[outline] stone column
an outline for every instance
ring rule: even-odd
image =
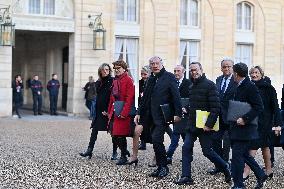
[[[12,78],[11,73],[12,75],[12,47],[0,47],[0,117],[12,116],[12,91],[11,86]]]

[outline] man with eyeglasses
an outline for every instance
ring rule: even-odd
[[[192,84],[189,89],[189,106],[183,109],[183,112],[189,114],[189,124],[186,133],[184,144],[182,148],[182,174],[180,179],[174,182],[175,184],[182,185],[193,185],[194,183],[191,172],[191,164],[193,160],[193,153],[194,143],[198,137],[202,149],[203,155],[209,159],[213,163],[217,166],[221,168],[223,173],[225,176],[225,182],[230,183],[231,181],[231,176],[229,166],[212,148],[212,141],[213,127],[217,120],[219,114],[220,108],[220,102],[218,92],[215,83],[208,79],[203,72],[202,65],[198,62],[192,62],[189,67],[191,78]],[[196,128],[196,115],[197,110],[205,111],[209,112],[209,114],[203,128]]]
[[[157,177],[161,178],[167,176],[169,172],[167,165],[167,159],[165,147],[163,143],[164,141],[164,135],[166,131],[167,127],[169,127],[164,118],[160,105],[169,104],[173,108],[174,116],[174,122],[179,121],[182,115],[182,110],[179,91],[178,90],[178,86],[175,77],[172,73],[166,71],[163,65],[163,61],[160,57],[154,56],[149,60],[149,64],[152,74],[149,78],[146,85],[137,113],[134,120],[136,124],[142,125],[144,127],[145,125],[150,126],[151,130],[151,137],[154,150],[156,158],[156,163],[158,168],[148,176]]]
[[[173,124],[173,133],[171,139],[171,143],[167,151],[167,160],[168,164],[172,164],[172,158],[176,149],[178,146],[179,141],[180,137],[181,136],[184,142],[185,136],[185,128],[187,127],[188,121],[188,115],[184,115],[181,121],[177,123]],[[177,65],[174,69],[174,74],[177,81],[178,86],[181,98],[188,98],[189,94],[189,88],[191,84],[191,82],[190,80],[185,78],[184,76],[185,72],[185,68],[181,65]]]
[[[232,100],[234,97],[234,93],[237,87],[237,83],[234,80],[232,76],[233,76],[233,68],[234,62],[232,59],[228,58],[224,58],[221,62],[221,69],[222,75],[217,78],[216,80],[216,84],[218,91],[220,95],[221,110],[219,120],[219,131],[215,132],[212,137],[213,137],[213,148],[214,150],[224,161],[229,162],[230,146],[229,134],[228,133],[229,128],[229,124],[227,120],[227,116],[229,100]],[[212,175],[214,175],[222,171],[219,167],[215,167],[214,169],[207,171]]]

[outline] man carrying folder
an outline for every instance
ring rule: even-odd
[[[263,105],[261,97],[259,92],[257,88],[250,80],[248,76],[248,68],[246,64],[242,63],[238,63],[233,66],[233,75],[234,79],[238,84],[234,97],[234,101],[238,101],[240,102],[249,104],[251,108],[248,112],[238,118],[230,124],[230,130],[229,130],[232,148],[232,165],[231,165],[234,184],[233,189],[241,189],[245,188],[243,176],[244,169],[245,163],[249,166],[256,176],[257,180],[257,184],[255,189],[259,189],[263,187],[264,182],[266,181],[267,177],[265,173],[260,167],[253,157],[249,153],[250,145],[250,141],[258,138],[257,123],[255,119],[263,110]],[[228,116],[228,120],[231,120],[229,115],[233,114],[229,105]]]
[[[182,173],[181,177],[178,181],[174,182],[179,185],[193,185],[193,180],[191,177],[191,163],[193,160],[193,151],[194,143],[198,137],[200,142],[203,154],[213,163],[214,163],[216,167],[220,167],[225,176],[225,180],[228,184],[231,180],[231,176],[230,173],[229,166],[212,148],[212,141],[211,136],[214,131],[212,130],[217,120],[220,109],[220,102],[218,92],[215,83],[207,79],[199,62],[192,62],[189,67],[189,72],[190,70],[192,84],[189,89],[189,102],[190,106],[182,110],[186,113],[189,113],[189,128],[187,128],[184,144],[182,148]],[[209,112],[208,116],[203,129],[198,128],[196,127],[197,123],[196,121],[197,115],[198,110]]]
[[[164,141],[164,135],[166,131],[169,126],[165,120],[162,112],[161,105],[169,104],[173,109],[174,114],[173,118],[174,122],[179,121],[182,115],[182,110],[179,91],[175,77],[173,74],[166,71],[163,65],[163,61],[160,57],[154,56],[149,61],[149,65],[153,74],[149,78],[145,88],[141,102],[138,109],[137,114],[134,120],[136,124],[146,126],[150,126],[151,130],[151,136],[154,150],[156,158],[156,163],[158,168],[148,176],[157,177],[161,178],[167,176],[169,172],[167,165],[167,159],[165,147],[163,143]]]

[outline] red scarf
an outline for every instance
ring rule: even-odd
[[[112,95],[116,98],[114,99],[118,100],[120,96],[120,87],[121,83],[120,82],[121,78],[127,75],[127,72],[124,72],[124,73],[118,76],[115,76],[115,79],[113,80]]]

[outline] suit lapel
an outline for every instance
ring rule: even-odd
[[[221,92],[221,85],[223,78],[223,76],[220,76],[217,80],[217,86],[218,92]]]
[[[225,94],[229,91],[230,91],[234,83],[234,80],[233,76],[232,76],[229,83],[225,92]]]

